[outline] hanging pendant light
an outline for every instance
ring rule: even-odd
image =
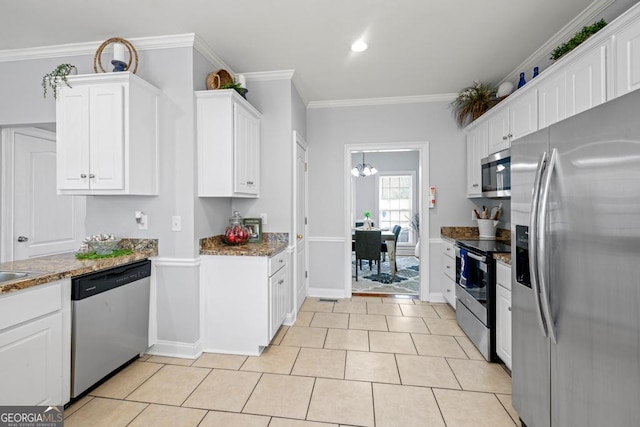
[[[365,162],[365,154],[363,151],[362,155],[363,159],[361,164],[359,164],[351,170],[351,174],[356,177],[360,176],[361,177],[365,177],[373,175],[377,173],[378,171],[376,168]]]

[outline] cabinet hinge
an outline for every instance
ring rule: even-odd
[[[304,170],[306,173],[308,169],[308,165],[306,161],[304,164]]]
[[[305,278],[308,278],[308,271],[305,271]]]
[[[304,222],[306,226],[308,223],[307,217],[305,217],[305,221]]]

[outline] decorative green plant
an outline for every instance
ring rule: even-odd
[[[228,83],[223,85],[221,85],[219,89],[233,89],[237,91],[241,96],[245,97],[245,96],[248,91],[247,89],[242,87],[240,83],[236,82],[235,78],[234,80],[233,78],[232,83]]]
[[[453,110],[454,116],[459,127],[463,127],[471,121],[475,120],[499,102],[496,96],[497,88],[489,84],[474,81],[473,85],[462,90],[450,105]]]
[[[44,91],[43,96],[46,98],[48,87],[52,88],[54,99],[57,99],[58,89],[58,83],[61,81],[69,87],[71,87],[67,80],[67,76],[74,70],[77,68],[73,65],[64,63],[59,65],[51,72],[44,75],[42,79],[42,86]]]
[[[554,60],[558,59],[572,50],[589,38],[592,35],[596,33],[607,25],[604,19],[602,19],[589,26],[584,27],[578,32],[570,40],[554,49],[551,53],[550,59]]]
[[[365,211],[364,213],[364,217],[366,218],[370,218],[371,216],[371,215],[370,211]]]

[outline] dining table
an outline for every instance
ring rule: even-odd
[[[367,229],[363,227],[352,228],[352,242],[355,243],[355,230],[372,231],[381,231],[381,243],[387,243],[387,251],[389,255],[390,271],[392,283],[395,279],[395,262],[396,258],[395,243],[395,236],[393,232],[388,228],[373,228]]]

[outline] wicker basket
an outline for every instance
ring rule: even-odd
[[[220,69],[211,73],[207,76],[206,82],[206,86],[208,90],[218,89],[222,86],[233,83],[233,78],[229,72],[223,69]]]

